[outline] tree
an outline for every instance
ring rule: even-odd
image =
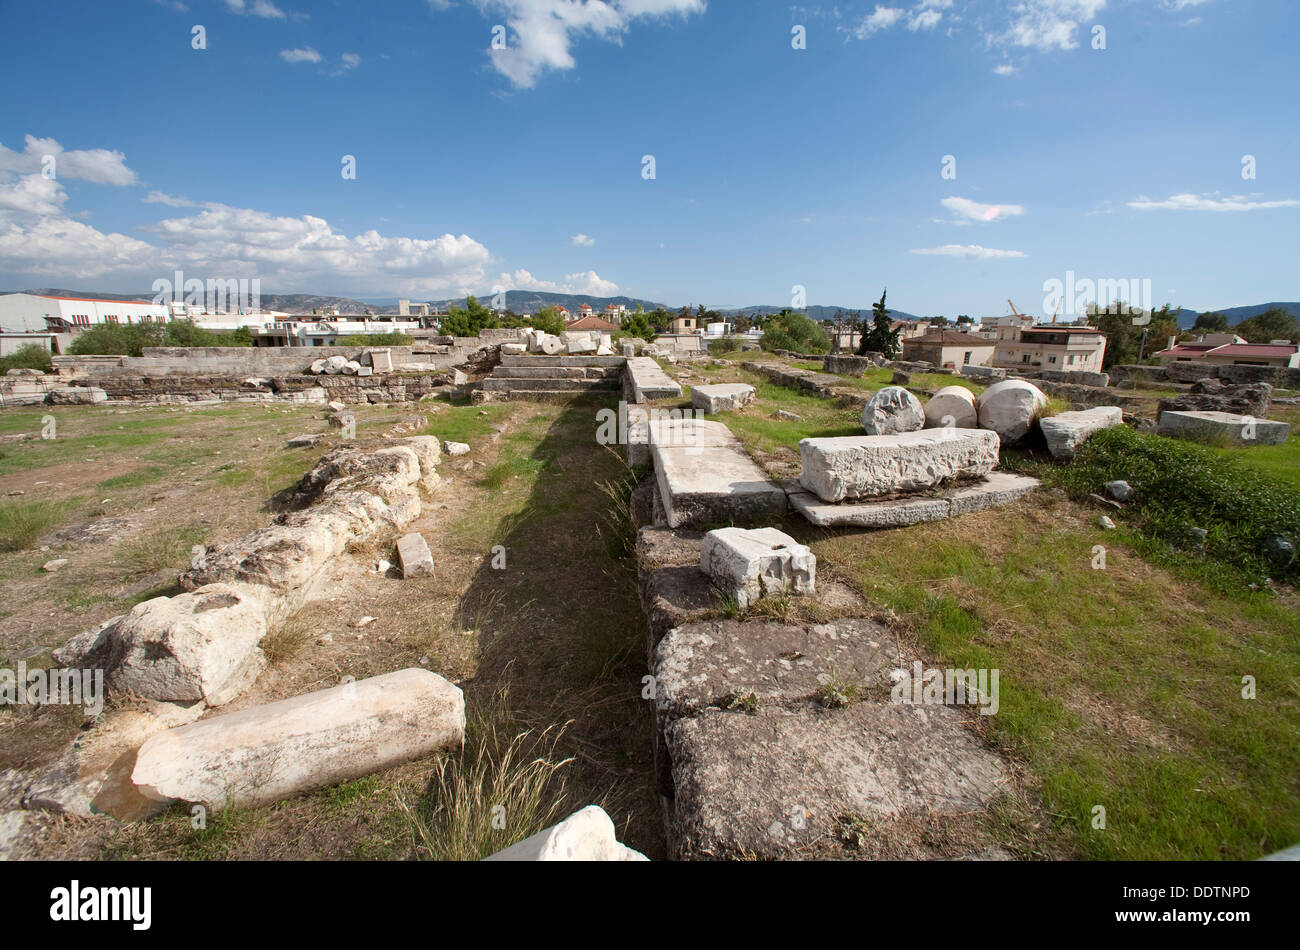
[[[1230,331],[1230,325],[1226,315],[1216,312],[1207,312],[1198,315],[1193,325],[1192,330],[1208,333],[1221,333]]]
[[[969,315],[961,314],[956,319],[956,325],[973,325],[974,321]]]
[[[1149,360],[1152,354],[1163,348],[1170,336],[1178,336],[1180,332],[1178,318],[1182,308],[1167,303],[1157,310],[1145,313],[1132,310],[1126,305],[1118,303],[1103,310],[1094,303],[1089,305],[1087,318],[1090,325],[1100,330],[1107,340],[1103,368],[1108,369],[1115,365],[1132,364],[1137,362],[1140,354],[1143,360]],[[1146,322],[1135,324],[1134,320],[1144,318]]]
[[[873,316],[871,329],[864,328],[856,355],[864,355],[870,351],[882,353],[886,358],[891,360],[896,358],[901,349],[900,332],[892,328],[892,322],[886,304],[887,288],[879,301],[872,306]]]
[[[662,307],[657,307],[647,315],[650,324],[657,333],[667,333],[672,323],[673,315]]]
[[[760,340],[760,346],[765,350],[788,350],[801,353],[822,354],[829,352],[831,343],[830,338],[816,322],[787,308],[783,308],[779,313],[772,316],[766,321],[763,335]]]
[[[466,307],[462,309],[453,305],[449,307],[448,313],[441,321],[442,334],[458,337],[476,337],[482,329],[497,328],[500,324],[490,310],[482,305],[473,295],[467,295],[466,300]]]
[[[1274,340],[1300,341],[1300,323],[1295,316],[1282,307],[1274,307],[1265,312],[1241,322],[1236,326],[1236,333],[1252,343],[1268,343]]]
[[[619,337],[635,337],[650,342],[655,338],[656,334],[649,317],[642,309],[625,316],[622,322]]]
[[[534,328],[553,335],[558,335],[564,331],[565,327],[563,318],[559,316],[558,312],[553,306],[546,306],[531,318],[530,324]]]

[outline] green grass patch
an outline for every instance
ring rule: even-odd
[[[1256,580],[1268,576],[1294,584],[1300,580],[1300,559],[1281,564],[1269,559],[1265,545],[1274,536],[1300,542],[1300,491],[1290,482],[1275,478],[1255,467],[1244,464],[1240,453],[1154,435],[1140,434],[1126,426],[1099,431],[1086,442],[1069,466],[1045,469],[1044,474],[1077,498],[1104,491],[1104,483],[1122,478],[1134,488],[1134,497],[1125,508],[1138,518],[1136,528],[1152,539],[1179,549],[1187,547],[1193,526],[1207,530],[1204,555]]]
[[[63,523],[74,506],[72,500],[51,501],[0,501],[0,551],[22,550],[32,546],[38,539]]]
[[[1041,780],[1046,807],[1085,858],[1126,860],[1253,859],[1300,840],[1300,744],[1300,652],[1294,612],[1268,592],[1220,594],[1154,569],[1126,545],[1125,533],[1059,526],[1059,513],[1001,514],[979,522],[978,537],[963,538],[941,525],[831,537],[813,543],[818,558],[853,574],[874,601],[902,616],[935,666],[1000,670],[1000,709],[986,721],[994,739],[1028,763]],[[1105,570],[1093,569],[1095,544],[1108,548]],[[1243,675],[1258,683],[1258,699],[1243,698]],[[1094,829],[1092,819],[1096,805],[1106,809],[1107,829]]]

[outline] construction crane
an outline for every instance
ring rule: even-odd
[[[1013,315],[1019,317],[1023,317],[1024,315],[1018,312],[1013,303],[1009,298],[1007,301],[1011,309]]]

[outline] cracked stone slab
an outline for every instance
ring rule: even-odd
[[[936,493],[874,501],[827,503],[795,482],[786,482],[791,506],[813,524],[822,527],[847,527],[892,528],[939,520],[983,510],[1016,500],[1040,485],[1038,479],[1002,472],[993,472],[981,482],[940,491]]]
[[[890,686],[890,672],[905,665],[894,639],[883,626],[871,620],[851,618],[820,624],[792,624],[768,621],[721,620],[692,623],[669,631],[656,647],[654,669],[657,690],[656,703],[662,721],[695,715],[710,706],[722,706],[732,692],[753,693],[760,706],[815,700],[827,680],[864,689]]]
[[[664,730],[675,796],[667,807],[670,857],[681,860],[722,859],[749,857],[772,860],[805,857],[816,841],[836,835],[841,817],[897,818],[915,815],[963,815],[986,809],[1009,776],[1005,763],[966,727],[962,712],[952,707],[859,703],[829,711],[811,704],[791,710],[778,707],[761,708],[756,714],[707,710],[695,717],[676,720]]]

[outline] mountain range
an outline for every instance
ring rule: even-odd
[[[611,303],[634,309],[639,305],[649,312],[660,307],[675,313],[679,308],[640,298],[625,296],[602,297],[551,292],[511,290],[505,293],[505,308],[519,314],[533,314],[546,306],[561,305],[573,312],[583,303],[589,304],[598,315]],[[398,298],[377,298],[364,301],[348,297],[297,293],[293,294],[262,294],[260,303],[264,309],[301,314],[320,309],[336,309],[344,315],[361,315],[368,310],[373,313],[396,313]],[[48,288],[19,291],[7,291],[0,294],[18,292],[49,296],[86,297],[112,300],[151,300],[153,293],[129,294]],[[1262,304],[1219,309],[1232,326],[1277,306],[1300,318],[1300,302],[1271,302]],[[864,319],[870,317],[870,306],[858,308],[814,305],[806,307],[805,314],[815,321],[832,320],[838,312],[858,311]],[[738,308],[717,308],[722,315],[752,317],[780,312],[782,306],[755,305]],[[1179,315],[1179,325],[1185,329],[1190,329],[1201,312],[1184,308]],[[890,309],[890,316],[896,320],[916,321],[927,318],[903,311]],[[427,301],[442,308],[452,304],[463,305],[463,297]],[[491,297],[484,297],[482,302],[491,303]]]

